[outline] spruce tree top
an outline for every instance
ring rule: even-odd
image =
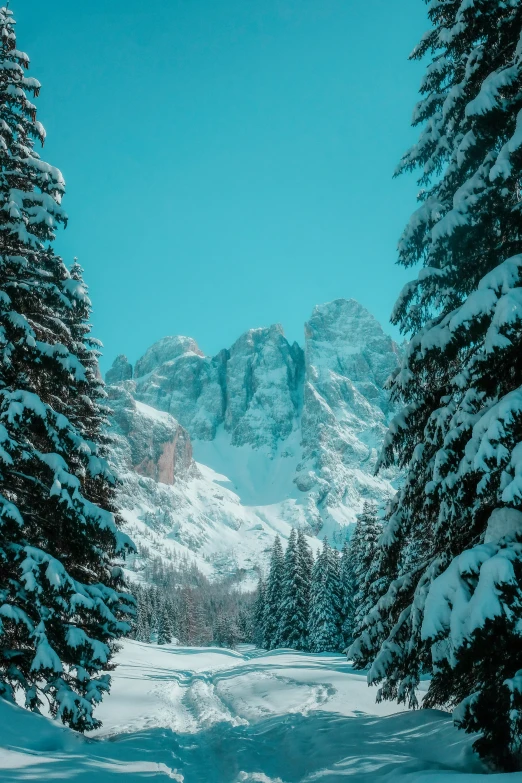
[[[477,3],[458,0],[428,0],[428,13],[432,25],[410,57],[419,60],[430,53],[431,60],[421,84],[421,98],[413,113],[413,125],[422,125],[419,141],[404,155],[396,174],[421,168],[419,207],[412,217],[399,242],[399,262],[407,268],[421,261],[423,267],[416,280],[406,285],[397,303],[391,320],[405,331],[418,331],[433,317],[438,319],[454,310],[477,286],[483,276],[502,261],[522,251],[522,238],[520,234],[520,195],[518,183],[522,151],[522,117],[520,32],[522,9],[519,1],[481,0]]]
[[[0,217],[0,227],[2,231],[2,252],[18,252],[20,244],[30,248],[39,249],[54,238],[54,229],[58,223],[66,224],[67,218],[61,204],[61,198],[65,190],[65,182],[59,170],[41,160],[34,148],[35,140],[45,143],[45,129],[36,119],[36,108],[27,95],[37,96],[42,85],[35,79],[25,75],[30,62],[27,55],[16,48],[15,24],[12,11],[4,7],[0,9],[0,103],[2,107],[0,158],[0,185],[3,201]]]

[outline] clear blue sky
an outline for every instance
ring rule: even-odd
[[[209,355],[231,344],[245,329],[281,321],[289,338],[302,341],[302,326],[316,304],[340,297],[355,297],[386,325],[397,293],[411,274],[395,266],[397,240],[415,204],[415,178],[391,179],[396,162],[417,135],[409,126],[422,68],[406,57],[428,25],[423,0],[147,0],[92,0],[88,4],[66,0],[11,0],[17,24],[18,44],[31,58],[31,74],[43,83],[37,112],[49,135],[43,154],[66,177],[69,227],[61,232],[57,247],[68,262],[76,255],[84,267],[94,305],[95,334],[105,343],[104,370],[118,353],[126,353],[133,362],[153,342],[167,334],[190,334]]]

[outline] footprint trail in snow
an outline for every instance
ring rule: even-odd
[[[67,780],[76,783],[136,783],[146,780],[173,780],[183,783],[375,783],[471,783],[486,780],[485,771],[471,751],[471,739],[454,728],[449,714],[433,710],[410,712],[391,704],[375,704],[375,690],[367,688],[365,674],[354,671],[342,655],[314,655],[285,650],[267,652],[248,650],[235,651],[213,648],[179,648],[168,644],[162,647],[136,642],[125,642],[119,655],[111,694],[100,706],[98,714],[104,727],[87,739],[0,700],[0,725],[7,727],[0,739],[0,782],[17,783],[29,780]],[[500,782],[500,775],[487,775],[488,783]],[[511,783],[511,775],[502,775],[502,783]]]

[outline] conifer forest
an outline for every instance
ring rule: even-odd
[[[176,780],[180,783],[395,783],[522,782],[522,0],[405,0],[403,4],[294,0],[123,3],[83,5],[17,0],[0,8],[0,782]]]

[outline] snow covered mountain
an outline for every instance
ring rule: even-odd
[[[313,536],[328,536],[339,544],[366,498],[382,502],[393,493],[393,475],[372,475],[391,411],[383,383],[398,364],[399,349],[369,312],[355,301],[341,299],[316,307],[305,328],[304,348],[287,341],[280,325],[248,330],[232,346],[213,357],[205,356],[191,337],[169,336],[152,345],[133,367],[120,355],[106,375],[114,418],[115,445],[113,459],[122,481],[120,496],[128,532],[157,554],[189,553],[207,573],[230,573],[242,568],[251,573],[262,560],[276,533],[286,537],[293,525],[303,527]]]

